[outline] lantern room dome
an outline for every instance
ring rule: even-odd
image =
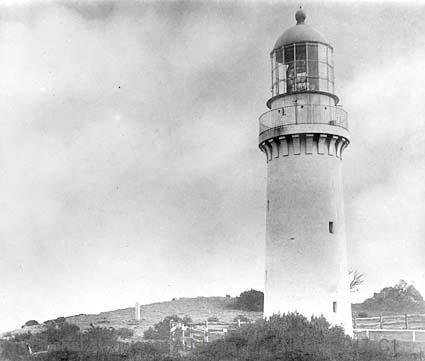
[[[281,35],[276,42],[273,48],[275,50],[289,44],[297,43],[302,42],[317,42],[322,43],[329,44],[322,34],[317,31],[305,23],[306,13],[300,9],[296,12],[295,17],[297,21],[297,24],[289,28],[285,31]]]

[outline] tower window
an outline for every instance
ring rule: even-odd
[[[333,301],[333,312],[336,313],[337,311],[337,302],[335,301]]]
[[[334,222],[330,221],[329,224],[329,233],[333,234],[334,232]]]
[[[270,207],[270,202],[271,201],[267,200],[267,211],[269,211]]]

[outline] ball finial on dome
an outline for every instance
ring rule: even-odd
[[[297,24],[303,24],[306,18],[306,13],[303,11],[301,6],[300,5],[300,9],[296,12],[295,17]]]

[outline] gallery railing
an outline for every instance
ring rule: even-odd
[[[270,129],[287,125],[302,124],[325,124],[342,127],[348,130],[347,112],[339,107],[335,106],[312,104],[306,104],[300,105],[287,106],[271,110],[261,115],[259,119],[259,130],[260,134]]]

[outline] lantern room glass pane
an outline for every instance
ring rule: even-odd
[[[287,91],[289,93],[291,93],[295,91],[295,67],[293,62],[287,65],[286,75],[286,79]]]
[[[328,64],[333,67],[334,63],[333,65],[333,49],[329,47],[328,50]]]
[[[319,61],[326,63],[327,63],[327,49],[328,47],[322,44],[318,44],[319,56],[318,57]]]
[[[279,49],[278,48],[275,52],[275,57],[277,58],[275,58],[277,63],[283,63],[283,48]]]
[[[306,60],[306,44],[299,44],[301,45],[296,45],[296,60]]]
[[[306,61],[302,60],[298,61],[296,61],[296,70],[297,76],[301,73],[306,76],[307,74],[306,75],[307,70]]]
[[[327,92],[328,90],[328,80],[326,79],[319,79],[319,87],[320,91],[324,91]]]
[[[318,59],[318,44],[308,44],[308,60],[313,60],[317,61]]]
[[[327,64],[319,62],[319,77],[327,79],[328,77],[328,68]]]
[[[334,76],[333,67],[329,66],[328,65],[328,70],[329,80],[332,82],[334,82]]]
[[[309,78],[308,81],[309,86],[309,90],[317,90],[315,91],[319,90],[319,79],[317,78]]]
[[[286,64],[294,61],[294,46],[292,45],[288,46],[287,46],[283,49],[285,50],[284,55],[285,62]]]
[[[318,77],[319,75],[318,62],[316,61],[308,61],[308,76],[314,77]]]

